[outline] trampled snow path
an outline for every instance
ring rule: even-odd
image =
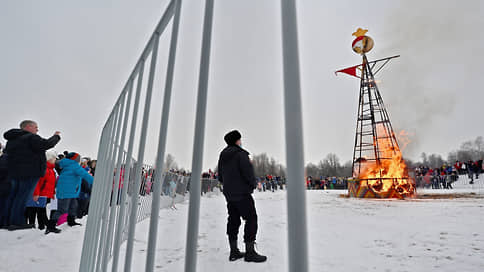
[[[308,191],[309,260],[311,271],[484,271],[484,199],[422,200],[369,200],[340,198],[341,191]],[[228,250],[225,232],[226,216],[225,200],[220,194],[202,197],[198,257],[199,271],[265,271],[287,271],[287,236],[285,191],[254,193],[259,217],[258,250],[268,256],[268,262],[261,264],[249,264],[242,261],[228,262]],[[84,227],[67,229],[59,235],[43,235],[39,230],[30,230],[11,232],[0,230],[0,271],[77,271]],[[187,212],[189,206],[186,202],[177,206],[177,210],[165,209],[160,211],[160,226],[157,258],[155,264],[158,271],[183,271]],[[144,267],[149,219],[137,225],[133,271],[143,271]],[[483,189],[474,191],[484,195]],[[438,190],[428,190],[434,194]],[[125,255],[123,246],[121,256]],[[240,239],[243,231],[241,227]]]

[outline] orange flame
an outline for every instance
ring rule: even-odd
[[[411,139],[410,138],[414,136],[413,132],[412,134],[404,130],[402,130],[398,133],[397,138],[398,142],[401,149],[401,150],[405,150],[408,145],[409,144],[411,143]]]
[[[389,132],[382,126],[377,126],[378,139],[373,142],[379,152],[380,161],[367,161],[362,164],[362,170],[357,178],[362,182],[366,182],[368,187],[372,189],[372,191],[379,195],[387,195],[393,191],[395,191],[401,198],[415,195],[415,187],[409,178],[407,166],[402,156],[402,153],[398,145],[393,139],[395,139],[395,135],[389,135]],[[406,132],[402,131],[399,135],[404,148],[406,147],[410,141]]]

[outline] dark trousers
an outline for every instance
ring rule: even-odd
[[[8,195],[0,195],[0,227],[4,227],[8,226],[8,221],[9,207],[7,207],[8,203]]]
[[[228,201],[227,206],[228,213],[227,234],[229,237],[229,241],[236,241],[238,236],[239,228],[241,224],[241,217],[245,220],[244,235],[244,243],[256,241],[256,235],[258,226],[257,221],[257,215],[254,201],[251,195],[248,196],[238,201]]]
[[[52,214],[51,220],[53,220],[57,221],[62,214],[68,213],[68,217],[69,216],[77,217],[78,202],[77,198],[70,198],[68,199],[57,199],[57,209],[53,215]]]
[[[27,207],[25,210],[25,216],[27,219],[28,224],[35,224],[35,218],[37,217],[38,224],[39,228],[41,228],[47,225],[47,221],[48,221],[46,209],[45,207]]]
[[[78,218],[82,218],[84,216],[88,214],[89,205],[90,199],[88,198],[84,198],[86,199],[78,199],[78,207],[77,216]]]
[[[25,220],[24,213],[26,205],[28,199],[32,197],[35,187],[39,178],[31,177],[25,178],[11,178],[11,190],[7,205],[8,205],[7,209],[9,210],[9,225],[21,225],[25,224]]]

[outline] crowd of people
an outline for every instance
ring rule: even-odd
[[[348,182],[347,178],[339,177],[325,177],[313,178],[312,176],[308,176],[306,179],[306,186],[308,190],[318,190],[339,189],[347,189],[348,187]]]
[[[278,176],[274,176],[270,174],[269,175],[258,177],[256,177],[257,185],[257,190],[260,192],[264,192],[269,191],[274,192],[278,190],[283,190],[285,185],[285,179],[282,177]]]
[[[271,174],[264,175],[266,176],[255,177],[256,181],[256,187],[257,191],[262,192],[274,192],[278,190],[283,190],[285,185],[286,185],[286,181],[284,177],[279,176],[275,176]],[[223,185],[217,181],[219,176],[218,172],[214,172],[210,169],[206,172],[202,173],[202,179],[201,183],[202,189],[202,195],[208,192],[214,191],[212,189],[219,188],[222,192],[223,188]]]
[[[445,164],[439,167],[433,168],[424,165],[415,168],[416,185],[419,187],[437,189],[453,189],[452,184],[458,180],[461,175],[466,175],[469,179],[469,184],[474,184],[474,178],[479,180],[479,175],[484,172],[483,165],[483,159],[479,160],[473,161],[470,160],[466,162],[456,161],[453,165]]]
[[[91,189],[96,167],[96,161],[81,157],[80,153],[64,151],[61,155],[49,150],[56,146],[61,139],[59,131],[46,140],[38,135],[38,125],[35,121],[27,120],[21,122],[19,128],[11,129],[4,133],[4,137],[7,141],[6,146],[1,150],[0,161],[0,227],[11,231],[38,227],[46,233],[59,233],[58,225],[66,222],[70,226],[81,225],[75,220],[87,214]],[[49,204],[50,216],[47,216],[47,204]],[[37,226],[34,222],[37,218]]]

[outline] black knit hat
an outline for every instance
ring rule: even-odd
[[[235,145],[236,142],[242,137],[240,133],[236,130],[233,130],[225,135],[224,138],[225,142],[229,145]]]

